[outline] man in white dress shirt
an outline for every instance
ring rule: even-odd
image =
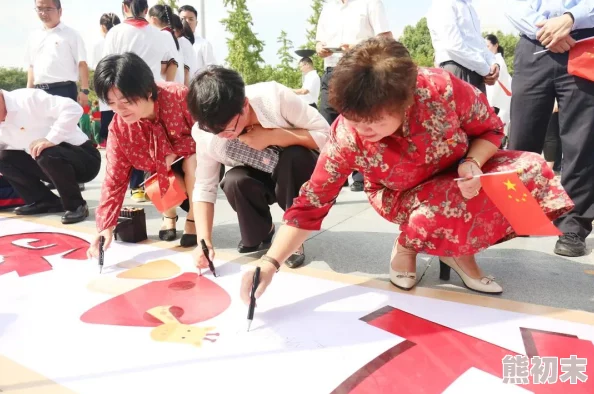
[[[197,11],[193,6],[185,5],[180,7],[178,11],[180,18],[188,24],[191,28],[195,38],[193,46],[196,53],[197,65],[196,74],[209,65],[213,65],[217,64],[213,49],[211,43],[207,40],[199,35],[197,31],[198,19],[197,21],[198,13]],[[192,78],[194,74],[189,77]]]
[[[308,57],[303,57],[299,63],[299,67],[303,75],[303,81],[301,89],[294,89],[294,92],[298,95],[309,105],[317,109],[317,104],[319,97],[321,86],[321,81],[319,76],[314,67],[313,61]]]
[[[193,197],[198,236],[212,249],[212,232],[214,207],[217,197],[220,163],[233,168],[226,173],[221,186],[230,204],[237,213],[241,237],[237,250],[241,253],[252,253],[268,248],[275,232],[269,206],[276,202],[284,210],[288,209],[298,195],[302,185],[309,180],[316,165],[319,153],[329,137],[330,127],[320,113],[300,99],[291,89],[275,82],[268,82],[246,86],[242,78],[236,71],[217,66],[210,66],[192,80],[188,97],[188,109],[197,123],[191,132],[196,142],[197,171]],[[294,269],[304,263],[305,258],[302,246],[284,263]],[[199,247],[196,251],[200,265],[206,262]]]
[[[85,44],[78,32],[61,23],[62,8],[60,0],[35,0],[36,11],[44,26],[42,29],[34,31],[29,38],[26,51],[26,61],[28,69],[28,77],[27,88],[35,87],[46,91],[51,94],[70,98],[84,105],[88,104],[89,84],[89,74]],[[81,90],[79,94],[76,83],[80,78]]]
[[[450,72],[457,77],[473,85],[486,94],[486,85],[494,85],[499,75],[499,68],[495,55],[488,50],[481,32],[479,18],[472,4],[472,0],[433,0],[432,4],[427,17],[427,22],[435,52],[435,64]]]
[[[80,192],[78,184],[92,181],[100,171],[101,155],[86,135],[78,128],[77,123],[82,114],[82,107],[72,100],[49,94],[39,89],[20,89],[10,92],[0,90],[0,144],[5,145],[0,151],[0,172],[25,201],[27,205],[15,209],[16,215],[32,215],[45,213],[66,211],[62,218],[62,223],[69,224],[83,221],[89,214],[88,207]],[[42,182],[51,182],[56,188],[61,198],[59,198]]]
[[[321,84],[320,111],[330,125],[339,115],[329,104],[328,99],[330,79],[334,68],[342,57],[344,51],[360,42],[376,36],[385,36],[392,37],[384,6],[382,0],[328,0],[324,5],[318,23],[316,37],[316,53],[324,59],[324,67],[325,71],[322,77]],[[363,175],[354,171],[351,191],[363,191]]]

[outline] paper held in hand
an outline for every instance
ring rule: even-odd
[[[170,209],[178,206],[186,200],[187,196],[184,190],[173,172],[170,171],[168,175],[169,181],[169,188],[163,197],[161,197],[158,180],[156,175],[154,175],[145,181],[145,190],[146,194],[157,209],[158,211],[162,213]]]

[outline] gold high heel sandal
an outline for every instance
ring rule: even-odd
[[[410,258],[412,257],[415,261],[415,268],[416,266],[416,258],[417,252],[407,249],[402,246],[396,241],[396,248],[394,248],[392,254],[390,265],[390,280],[393,285],[400,289],[405,290],[409,290],[413,288],[417,282],[416,277],[416,272],[397,271],[392,268],[392,260],[401,258],[402,259]],[[397,251],[394,254],[394,249]]]
[[[502,287],[494,281],[494,277],[490,276],[486,276],[476,279],[467,275],[457,263],[456,258],[452,257],[440,257],[440,280],[450,280],[450,270],[453,269],[460,277],[464,284],[468,289],[487,294],[501,294],[503,291]]]

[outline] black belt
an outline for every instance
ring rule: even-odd
[[[71,85],[72,84],[76,84],[75,82],[71,81],[67,81],[65,82],[61,82],[46,84],[38,84],[34,85],[35,88],[44,90],[48,90],[54,88],[62,87]]]
[[[439,64],[440,69],[441,68],[446,65],[454,65],[465,69],[469,71],[471,71],[467,69],[467,68],[454,61],[449,60],[451,61],[446,61]]]

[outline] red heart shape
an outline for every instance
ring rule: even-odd
[[[212,281],[195,273],[185,273],[180,276],[164,281],[154,281],[113,298],[90,309],[81,316],[81,321],[91,324],[148,327],[154,327],[164,324],[145,312],[152,308],[162,306],[171,305],[170,311],[181,323],[190,325],[211,319],[224,312],[230,305],[231,299],[228,293],[218,285]]]

